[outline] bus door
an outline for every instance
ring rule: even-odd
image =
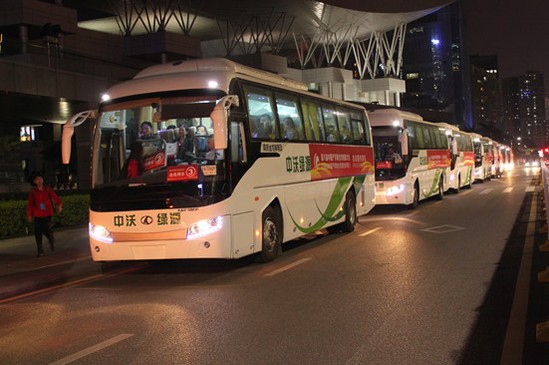
[[[245,114],[237,111],[231,111],[229,118],[229,137],[230,159],[231,167],[230,171],[231,191],[235,188],[238,183],[249,167],[248,148],[246,141],[245,134],[246,121]]]

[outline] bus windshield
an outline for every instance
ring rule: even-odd
[[[402,155],[401,146],[399,139],[401,133],[397,128],[391,127],[374,127],[372,129],[375,155],[375,161],[376,181],[387,180],[394,180],[405,176],[405,162]]]
[[[224,151],[213,149],[213,123],[209,117],[219,96],[211,95],[201,96],[174,96],[142,99],[104,105],[99,115],[96,132],[96,152],[94,158],[94,188],[106,186],[123,186],[161,184],[182,182],[204,178],[222,178],[223,168],[197,168],[203,165],[215,165],[224,162]]]

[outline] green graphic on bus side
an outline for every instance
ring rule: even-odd
[[[315,205],[317,209],[320,214],[325,220],[329,222],[333,222],[338,220],[346,214],[343,210],[339,210],[339,211],[335,216],[329,217],[324,214],[319,207],[316,201],[315,200]],[[358,176],[354,178],[353,182],[353,186],[355,190],[356,191],[360,191],[364,182],[366,178],[365,174],[362,176]]]
[[[309,227],[300,226],[293,217],[290,211],[288,210],[290,216],[296,228],[306,234],[314,232],[317,230],[322,228],[327,222],[339,219],[343,216],[344,212],[342,211],[338,211],[338,208],[341,204],[347,191],[347,188],[353,177],[345,177],[343,178],[339,178],[333,191],[329,202],[324,212],[321,212],[317,204],[317,209],[319,209],[321,216],[316,223]],[[363,182],[366,177],[362,177]]]
[[[442,173],[442,169],[437,169],[434,177],[430,191],[428,193],[424,194],[423,193],[424,197],[429,197],[433,195],[437,192],[439,181],[441,177]]]
[[[472,175],[472,168],[473,167],[469,166],[467,172],[466,181],[466,185],[470,184],[471,183]]]

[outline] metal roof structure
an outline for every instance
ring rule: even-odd
[[[399,24],[405,24],[429,14],[452,1],[444,0],[364,0],[360,1],[336,0],[322,2],[307,0],[244,0],[234,1],[212,0],[205,1],[175,0],[154,0],[95,1],[71,0],[63,3],[78,9],[80,14],[90,14],[78,22],[79,27],[112,34],[125,35],[137,35],[157,32],[162,30],[189,35],[204,41],[209,41],[223,38],[237,42],[241,41],[263,46],[266,43],[274,43],[282,48],[295,45],[293,38],[311,39],[315,38],[322,39],[321,43],[332,43],[351,38],[360,41],[368,40],[376,32],[386,32],[392,30]]]
[[[370,0],[360,1],[336,0],[321,2],[306,0],[264,0],[260,2],[256,0],[241,0],[234,2],[216,0],[200,1],[134,1],[91,2],[81,1],[72,1],[72,5],[80,8],[93,6],[97,10],[102,10],[104,16],[78,22],[80,27],[115,34],[121,34],[126,30],[115,17],[125,18],[131,24],[135,21],[135,26],[130,33],[134,35],[155,31],[164,26],[167,31],[182,32],[180,22],[186,23],[184,31],[202,40],[218,39],[220,35],[216,19],[239,24],[247,22],[254,17],[262,20],[271,21],[281,15],[285,16],[287,21],[292,23],[292,32],[311,35],[321,29],[341,33],[349,26],[357,28],[357,37],[363,40],[368,38],[374,30],[383,32],[393,29],[396,24],[407,23],[431,13],[453,1],[443,0],[416,0],[402,1],[396,0],[374,1]],[[139,15],[149,18],[143,22],[138,19]]]

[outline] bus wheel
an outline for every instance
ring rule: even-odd
[[[444,196],[443,180],[442,177],[439,181],[438,188],[437,200],[443,200]]]
[[[458,175],[457,187],[454,190],[454,191],[457,195],[460,191],[461,181],[461,177],[462,176]]]
[[[281,253],[282,233],[282,220],[279,211],[270,206],[265,209],[263,213],[262,224],[262,250],[260,254],[260,260],[265,263],[273,260]]]
[[[415,209],[418,207],[419,203],[419,187],[417,181],[414,185],[413,196],[413,202],[407,206],[409,210],[410,209]]]
[[[353,192],[349,191],[346,195],[344,206],[345,217],[345,221],[341,223],[341,230],[344,232],[350,232],[354,231],[357,220],[356,202],[356,198]]]

